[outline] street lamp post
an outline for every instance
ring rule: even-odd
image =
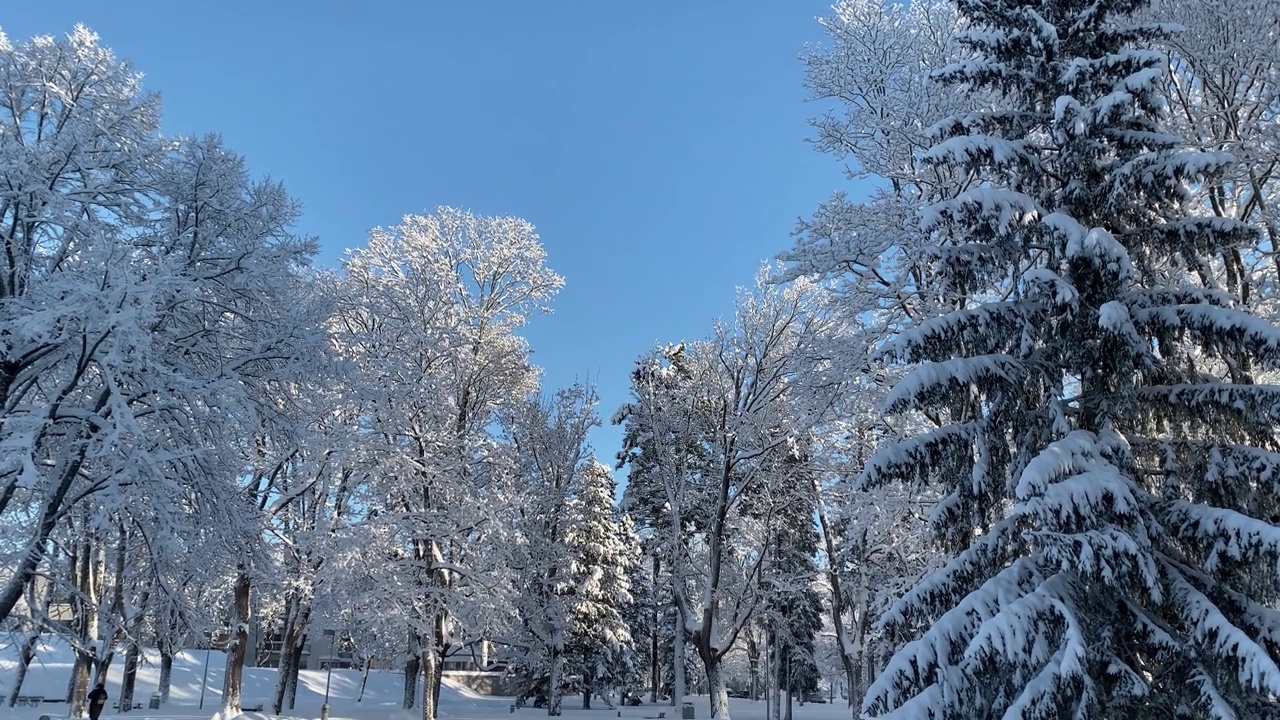
[[[212,642],[212,634],[209,630],[205,632],[206,642],[206,655],[203,672],[201,691],[199,703],[199,709],[203,709],[207,685],[207,680]]]
[[[785,711],[786,720],[793,720],[793,691],[792,668],[792,656],[793,650],[789,650],[786,658],[785,673],[787,687],[786,692],[786,713]]]
[[[758,657],[753,657],[749,659],[750,671],[750,700],[754,702],[757,698],[757,677],[759,670],[759,661]]]
[[[321,720],[328,720],[329,714],[329,696],[335,648],[337,640],[336,632],[331,629],[325,629],[322,634],[329,639],[329,659],[327,665],[327,670],[324,701],[321,711]]]

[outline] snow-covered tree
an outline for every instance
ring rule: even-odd
[[[824,544],[830,616],[835,637],[834,649],[845,677],[850,706],[860,706],[866,690],[887,659],[901,644],[882,631],[876,621],[903,593],[937,567],[938,555],[933,547],[924,513],[931,504],[897,486],[861,491],[837,481],[822,489],[824,499],[818,513]]]
[[[1215,177],[1193,189],[1197,196],[1196,211],[1203,215],[1229,218],[1254,224],[1264,232],[1255,248],[1228,248],[1207,257],[1221,276],[1215,281],[1269,318],[1276,317],[1277,290],[1280,285],[1276,255],[1280,242],[1280,42],[1280,6],[1266,0],[1154,0],[1144,15],[1152,20],[1176,22],[1183,29],[1160,43],[1169,59],[1170,127],[1199,146],[1229,152],[1233,160]]]
[[[682,626],[673,655],[677,658],[675,693],[682,691],[679,660],[685,638],[699,655],[710,687],[712,717],[728,717],[727,691],[720,663],[754,615],[762,597],[758,580],[769,543],[769,518],[750,513],[745,500],[771,483],[782,481],[776,464],[829,418],[843,381],[829,374],[829,356],[817,350],[817,339],[834,332],[830,314],[823,312],[825,295],[818,286],[802,280],[784,288],[770,287],[762,276],[755,292],[742,292],[734,322],[719,324],[713,338],[671,348],[642,359],[632,377],[633,401],[619,410],[614,421],[626,423],[626,445],[622,459],[633,468],[628,487],[636,486],[637,503],[667,516],[658,522],[649,512],[635,514],[638,522],[652,522],[672,578],[673,595]]]
[[[491,429],[503,413],[537,390],[537,370],[530,365],[528,346],[517,332],[557,291],[563,281],[544,265],[545,253],[531,223],[512,217],[488,217],[442,207],[432,214],[406,216],[398,227],[374,229],[366,247],[351,252],[344,264],[343,299],[333,324],[336,341],[346,358],[360,368],[360,421],[379,464],[363,494],[375,524],[398,539],[404,551],[385,566],[384,600],[405,618],[409,647],[406,669],[405,706],[414,706],[418,674],[425,673],[422,701],[428,717],[435,715],[443,658],[451,648],[473,642],[482,616],[472,611],[490,589],[511,584],[499,576],[511,566],[482,555],[500,549],[512,502],[513,460]]]
[[[914,207],[920,197],[963,184],[967,179],[952,169],[920,162],[930,143],[926,130],[950,111],[979,106],[983,97],[960,96],[929,81],[929,71],[957,58],[950,38],[964,23],[952,4],[938,0],[904,3],[887,0],[840,0],[821,22],[829,38],[826,44],[812,47],[805,53],[806,85],[814,100],[828,107],[826,113],[811,120],[814,147],[844,162],[848,178],[863,185],[851,191],[839,191],[820,205],[812,217],[798,223],[794,247],[779,256],[788,264],[779,277],[788,280],[800,277],[836,280],[851,316],[874,312],[877,325],[889,325],[930,312],[937,302],[921,284],[923,258],[918,249],[927,243],[915,220]]]
[[[872,178],[885,182],[892,194],[916,193],[951,176],[949,169],[931,167],[921,162],[921,155],[930,147],[926,132],[931,122],[951,112],[957,104],[974,102],[958,98],[930,81],[927,73],[955,57],[952,36],[963,23],[953,4],[938,0],[903,4],[881,0],[840,0],[832,5],[831,14],[819,20],[829,39],[826,44],[810,47],[804,55],[805,83],[813,100],[836,105],[812,120],[815,149],[846,161],[846,171],[851,180]]]
[[[1133,21],[1140,0],[1059,1],[961,0],[963,57],[936,76],[957,93],[980,88],[996,96],[991,106],[955,114],[931,128],[936,144],[920,159],[973,180],[962,188],[922,197],[921,226],[930,243],[923,283],[952,309],[914,324],[883,348],[883,357],[913,366],[888,397],[887,411],[920,413],[936,428],[876,452],[861,478],[870,487],[900,481],[938,484],[945,494],[929,519],[952,559],[916,586],[883,617],[888,629],[913,636],[871,688],[862,708],[868,717],[923,718],[1020,717],[1268,717],[1280,710],[1275,574],[1258,563],[1274,566],[1280,543],[1271,523],[1276,507],[1273,387],[1254,383],[1256,371],[1274,366],[1280,331],[1250,315],[1212,280],[1212,259],[1226,249],[1252,247],[1258,233],[1235,219],[1195,217],[1191,188],[1232,164],[1228,154],[1185,149],[1164,124],[1164,54],[1154,46],[1170,29]]]
[[[576,479],[588,461],[587,434],[597,423],[595,390],[577,385],[559,391],[549,398],[534,397],[519,406],[508,421],[510,438],[520,483],[525,489],[514,512],[513,534],[520,539],[511,553],[516,610],[521,620],[520,633],[527,648],[516,664],[530,677],[547,683],[547,714],[560,716],[569,640],[577,628],[573,607],[576,582],[571,569],[574,557],[567,540],[573,519],[568,510]]]
[[[583,677],[583,708],[590,709],[591,694],[617,686],[629,678],[635,663],[634,639],[625,618],[632,603],[630,570],[639,562],[639,544],[629,517],[620,513],[615,505],[616,484],[608,467],[590,458],[575,479],[573,498],[566,507],[568,521],[563,540],[567,550],[570,588],[568,608],[572,624],[568,645],[571,664]]]
[[[638,360],[631,377],[633,401],[618,409],[611,422],[624,425],[623,449],[618,453],[617,469],[628,468],[628,480],[621,507],[641,528],[643,547],[651,562],[651,601],[663,601],[664,610],[655,605],[652,615],[651,644],[657,645],[661,639],[670,641],[669,650],[651,647],[652,663],[663,657],[669,661],[671,703],[679,704],[686,691],[686,645],[683,619],[675,608],[676,550],[682,530],[693,521],[698,509],[692,503],[682,502],[684,479],[697,473],[706,460],[699,439],[702,434],[690,397],[691,359],[684,342],[655,349]],[[657,678],[666,677],[666,671],[652,666],[651,673]],[[655,702],[660,680],[652,680]]]
[[[347,588],[356,586],[353,567],[337,562],[351,536],[350,526],[367,520],[356,497],[374,463],[367,457],[357,429],[356,406],[344,400],[337,383],[357,380],[352,374],[313,377],[307,397],[296,399],[295,409],[299,411],[298,442],[279,474],[277,497],[291,501],[273,505],[266,518],[265,541],[272,552],[275,571],[273,594],[278,598],[278,611],[270,618],[261,618],[258,625],[263,633],[279,633],[277,679],[272,706],[276,714],[293,708],[304,642],[315,618],[321,628],[353,628],[351,616],[338,611],[339,618],[333,618],[332,607],[349,608],[352,604]],[[317,603],[331,610],[329,617],[315,613]]]
[[[817,486],[811,478],[816,469],[812,461],[810,442],[798,442],[787,452],[774,459],[769,471],[776,479],[760,485],[744,502],[745,512],[759,520],[768,543],[761,548],[765,554],[759,577],[761,599],[757,622],[762,626],[769,666],[775,671],[765,680],[774,717],[779,717],[779,693],[786,692],[789,697],[817,679],[815,674],[805,672],[812,664],[814,641],[823,624],[823,603],[816,584],[818,573],[817,567],[818,535],[813,519],[817,509]],[[748,642],[748,655],[760,660],[758,649]]]
[[[256,514],[236,482],[251,472],[255,438],[278,426],[279,402],[303,370],[323,361],[323,343],[304,273],[315,243],[289,231],[298,207],[278,184],[251,180],[243,160],[214,137],[164,139],[158,133],[158,100],[141,89],[138,75],[81,26],[63,40],[43,36],[17,46],[0,37],[0,102],[5,108],[0,144],[6,186],[0,193],[4,248],[0,286],[0,522],[6,539],[26,538],[4,548],[0,566],[0,620],[8,617],[29,584],[49,565],[51,547],[75,548],[79,566],[69,584],[79,588],[77,700],[86,688],[88,666],[103,670],[121,641],[134,652],[147,598],[172,609],[188,602],[175,578],[242,561],[245,537],[257,538]],[[200,568],[182,571],[174,556],[184,561]]]
[[[671,615],[674,609],[670,600],[669,583],[664,580],[661,558],[652,542],[652,534],[639,537],[639,560],[629,568],[632,603],[625,608],[624,617],[632,636],[636,657],[634,674],[627,690],[639,697],[647,687],[650,703],[658,703],[664,684],[670,682],[669,673],[673,666],[670,652],[673,645],[674,620]],[[627,512],[629,496],[624,492],[620,511]]]
[[[0,327],[4,327],[0,354],[0,519],[7,537],[29,537],[0,562],[0,620],[8,617],[45,555],[48,540],[84,492],[75,481],[90,454],[104,452],[89,439],[99,427],[117,429],[128,420],[107,409],[113,392],[95,381],[106,372],[122,372],[119,360],[94,370],[94,361],[107,361],[117,338],[138,326],[133,320],[146,298],[123,291],[130,279],[128,268],[111,273],[105,269],[124,256],[123,233],[145,224],[140,195],[153,185],[146,166],[163,151],[156,137],[158,102],[140,91],[136,74],[104,48],[89,30],[79,27],[65,40],[42,37],[17,46],[0,36],[5,131],[0,136],[7,185],[2,202],[4,255],[0,283]]]

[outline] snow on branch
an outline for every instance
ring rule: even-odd
[[[1037,674],[1028,681],[1020,694],[1016,697],[1002,716],[1003,720],[1023,720],[1024,718],[1049,717],[1058,709],[1058,695],[1063,689],[1063,677],[1068,676],[1063,667],[1066,660],[1066,648],[1058,648]]]
[[[865,465],[855,484],[860,489],[868,489],[882,486],[892,482],[924,482],[935,474],[944,465],[955,458],[957,449],[971,446],[977,431],[976,423],[964,423],[951,425],[896,443],[885,444],[877,450]]]
[[[1193,538],[1196,543],[1207,549],[1204,567],[1209,573],[1220,570],[1224,557],[1239,562],[1262,560],[1274,563],[1280,553],[1280,527],[1233,510],[1180,500],[1172,500],[1166,512],[1169,525],[1177,528],[1182,536]]]
[[[940,616],[918,640],[911,642],[895,654],[868,690],[863,704],[864,712],[872,709],[898,707],[909,696],[919,692],[936,680],[941,668],[950,666],[958,660],[977,629],[997,614],[1008,604],[1014,602],[1035,587],[1042,579],[1029,557],[1017,560],[968,594],[953,608]],[[956,706],[959,681],[939,686],[938,707]],[[914,717],[908,714],[901,717]]]
[[[1027,225],[1043,214],[1039,204],[1028,194],[1003,188],[979,187],[960,193],[956,197],[924,207],[920,212],[920,223],[923,230],[932,231],[947,223],[974,226],[983,225],[996,233],[1002,235]]]
[[[1122,294],[1121,300],[1133,311],[1151,308],[1158,308],[1175,305],[1211,305],[1217,307],[1228,308],[1235,305],[1237,298],[1228,292],[1210,288],[1193,288],[1171,288],[1137,289]]]
[[[1072,235],[1066,244],[1065,253],[1069,259],[1089,259],[1118,273],[1122,280],[1133,276],[1132,266],[1126,249],[1111,233],[1102,228],[1092,228],[1086,232]]]
[[[1217,175],[1230,167],[1235,159],[1230,153],[1221,151],[1183,151],[1179,152],[1151,152],[1138,155],[1113,172],[1114,193],[1120,194],[1143,189],[1174,189],[1189,181]]]
[[[1060,78],[1065,85],[1071,85],[1092,80],[1099,74],[1104,74],[1108,77],[1120,76],[1120,86],[1139,91],[1149,86],[1142,83],[1142,78],[1134,78],[1135,74],[1150,70],[1162,72],[1166,56],[1153,49],[1130,48],[1123,51],[1092,58],[1084,57],[1073,58],[1065,67]],[[1152,77],[1146,82],[1153,83],[1162,78]]]
[[[1025,363],[1007,354],[998,353],[922,364],[900,381],[888,395],[885,402],[885,412],[891,413],[917,408],[954,398],[957,394],[978,393],[982,395],[993,395],[1022,381],[1029,374]]]
[[[1014,540],[1021,518],[1010,516],[999,521],[989,531],[931,575],[920,582],[889,607],[877,623],[884,628],[906,627],[940,607],[962,590],[967,591],[977,585],[985,569],[1002,566],[1011,559],[1016,549]]]
[[[1185,576],[1174,567],[1166,563],[1173,599],[1190,631],[1192,640],[1210,653],[1215,660],[1226,662],[1236,667],[1236,679],[1242,688],[1274,697],[1280,696],[1280,669],[1269,653],[1226,617],[1218,606],[1187,580]]]
[[[1274,422],[1280,419],[1280,386],[1258,384],[1246,385],[1213,382],[1198,384],[1152,385],[1140,388],[1136,391],[1138,398],[1149,403],[1161,403],[1167,406],[1183,409],[1203,423],[1213,423],[1223,419],[1237,420],[1244,418],[1261,422]]]
[[[1257,242],[1260,236],[1260,229],[1236,219],[1216,216],[1202,217],[1196,216],[1139,228],[1131,231],[1137,245],[1154,244],[1164,252],[1173,251],[1184,251],[1189,248],[1206,255],[1216,255],[1229,248],[1248,247]]]
[[[1133,322],[1127,307],[1119,300],[1104,303],[1098,310],[1098,325],[1103,330],[1109,332],[1128,345],[1128,352],[1135,358],[1148,355],[1147,341],[1138,331]]]
[[[1199,699],[1206,711],[1210,713],[1209,717],[1213,720],[1239,720],[1239,716],[1229,702],[1218,689],[1215,682],[1206,669],[1201,666],[1191,675],[1191,680],[1200,690]]]
[[[877,716],[881,720],[937,720],[936,709],[944,706],[943,688],[937,681],[926,686],[917,693],[903,698],[890,687],[882,696],[874,698],[869,692],[862,708],[864,713],[881,706],[896,708],[888,714]]]
[[[1061,653],[1064,648],[1052,653],[1050,644],[1044,641],[1046,632],[1053,626],[1042,616],[1060,613],[1068,623],[1075,618],[1064,606],[1059,596],[1060,586],[1067,582],[1066,578],[1060,573],[1047,579],[1029,592],[1006,604],[979,627],[964,652],[966,668],[976,670],[978,665],[990,660],[1012,657],[1019,657],[1028,665],[1034,667],[1048,663],[1052,654]],[[1083,643],[1077,642],[1070,654],[1073,660],[1067,668],[1074,673],[1079,673],[1083,653]],[[1077,626],[1074,631],[1078,639],[1080,632]]]
[[[1219,592],[1237,606],[1236,621],[1257,640],[1273,648],[1280,647],[1280,610],[1263,606],[1247,596],[1224,586],[1219,586]]]
[[[1134,496],[1134,485],[1113,467],[1085,471],[1048,485],[1040,495],[1027,498],[1020,503],[1017,512],[1035,517],[1039,526],[1059,528],[1066,527],[1079,527],[1081,523],[1098,516],[1129,516],[1136,512],[1139,505]]]
[[[1027,140],[1011,141],[996,137],[979,135],[966,135],[949,138],[940,142],[922,155],[922,162],[941,165],[954,164],[969,166],[984,166],[1002,167],[1017,164],[1039,170],[1040,162],[1036,155],[1028,149],[1030,144]]]
[[[1077,303],[1079,295],[1075,287],[1068,281],[1055,272],[1046,268],[1034,268],[1024,273],[1022,279],[1026,286],[1024,293],[1029,299],[1041,300],[1059,308],[1068,308],[1073,306]]]
[[[1059,530],[1026,533],[1027,539],[1036,543],[1042,548],[1042,562],[1055,565],[1062,570],[1071,570],[1102,585],[1117,587],[1142,587],[1154,597],[1162,597],[1156,564],[1146,537],[1133,530],[1107,526],[1103,528],[1069,532]]]
[[[1238,490],[1256,483],[1269,487],[1271,492],[1280,492],[1280,453],[1242,445],[1222,446],[1216,443],[1200,442],[1191,444],[1195,455],[1205,458],[1203,469],[1205,479],[1211,483]]]
[[[1031,323],[1036,312],[1042,308],[1039,304],[1020,301],[1009,301],[981,305],[973,308],[958,310],[939,317],[931,318],[901,333],[892,340],[884,344],[877,354],[877,359],[891,358],[899,362],[912,363],[928,360],[940,360],[948,357],[985,355],[1007,349]]]
[[[1015,489],[1015,496],[1021,500],[1026,500],[1037,494],[1044,492],[1048,485],[1081,469],[1094,465],[1098,456],[1097,448],[1098,440],[1093,433],[1082,430],[1075,430],[1064,437],[1051,443],[1027,464],[1020,476]]]
[[[1280,328],[1248,312],[1238,309],[1198,303],[1136,309],[1130,315],[1138,327],[1151,331],[1161,331],[1165,334],[1180,330],[1187,331],[1199,346],[1209,348],[1217,346],[1224,355],[1244,348],[1266,363],[1269,368],[1280,366]]]

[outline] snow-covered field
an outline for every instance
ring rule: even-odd
[[[145,709],[159,681],[158,654],[148,653],[148,662],[139,668],[134,701],[143,703],[144,709],[122,714],[108,706],[102,718],[127,718],[131,720],[183,720],[212,718],[220,708],[224,655],[217,651],[208,654],[208,681],[202,710],[199,705],[206,652],[192,649],[175,658],[169,702],[158,711]],[[421,711],[402,710],[403,679],[400,674],[384,671],[370,671],[362,700],[357,701],[362,674],[356,670],[333,670],[329,691],[330,717],[334,720],[418,720]],[[538,720],[547,716],[544,709],[524,708],[511,712],[512,698],[481,696],[447,681],[441,697],[440,716],[447,720]],[[46,646],[32,664],[21,694],[64,698],[72,664],[71,652],[63,645]],[[563,715],[570,720],[644,720],[665,712],[667,720],[678,718],[678,710],[667,705],[581,710],[581,697],[567,697]],[[281,717],[319,719],[325,691],[326,672],[319,670],[301,670],[296,706]],[[245,668],[244,705],[251,706],[261,703],[268,711],[277,671],[267,668]],[[38,708],[0,706],[0,720],[37,720],[42,714],[61,719],[69,712],[66,704],[45,702]],[[844,720],[850,717],[849,709],[839,700],[836,705],[797,705],[794,710],[796,720]],[[7,699],[14,675],[16,653],[8,639],[0,639],[0,697]],[[732,698],[731,709],[733,720],[765,720],[765,703]],[[118,698],[124,658],[118,657],[109,672],[107,690],[113,704]],[[699,720],[709,718],[707,697],[690,697]]]

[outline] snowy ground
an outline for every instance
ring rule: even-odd
[[[211,718],[219,708],[224,655],[216,650],[209,654],[208,679],[203,709],[199,707],[206,652],[198,650],[184,652],[175,658],[169,703],[157,711],[145,709],[158,683],[158,655],[149,654],[149,662],[139,668],[134,701],[143,703],[144,709],[122,714],[108,706],[102,718],[127,718],[131,720],[190,720]],[[402,710],[403,677],[395,672],[370,672],[362,701],[356,702],[362,674],[355,670],[333,670],[329,691],[331,720],[418,720],[421,712]],[[523,708],[511,713],[511,698],[481,696],[449,683],[442,691],[440,714],[443,720],[539,720],[546,717],[544,709]],[[72,663],[70,652],[61,644],[44,648],[30,669],[21,694],[42,695],[48,698],[64,697]],[[567,697],[563,709],[566,720],[644,720],[665,712],[667,720],[677,718],[680,712],[669,705],[581,710],[581,697]],[[282,717],[318,719],[325,694],[326,672],[318,670],[301,670],[296,707]],[[262,704],[269,709],[276,673],[274,669],[245,668],[244,705]],[[38,720],[42,714],[61,719],[69,711],[66,704],[45,702],[38,708],[0,706],[0,720]],[[851,711],[839,699],[836,704],[795,706],[795,720],[848,720]],[[13,678],[16,653],[7,639],[0,639],[0,697],[7,699]],[[732,698],[731,711],[733,720],[765,720],[765,703]],[[107,688],[112,704],[118,698],[123,658],[118,656],[109,673]],[[707,697],[689,697],[700,720],[709,718]]]

